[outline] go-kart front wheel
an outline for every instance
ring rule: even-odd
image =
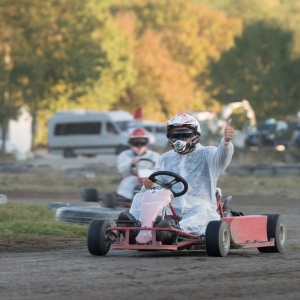
[[[100,256],[102,255],[106,255],[110,249],[111,243],[110,234],[107,230],[110,226],[110,224],[108,220],[103,220],[93,219],[89,225],[87,237],[87,244],[88,250],[92,255],[96,255]]]
[[[214,220],[216,221],[210,221],[207,226],[205,234],[205,237],[206,251],[209,256],[220,257],[224,257],[228,254],[230,247],[230,240],[231,238],[229,225],[225,222],[221,221]]]
[[[115,208],[117,205],[117,201],[115,193],[111,192],[105,194],[103,199],[103,203],[102,203],[104,207],[111,208]]]
[[[259,252],[264,253],[273,253],[271,252],[283,253],[285,249],[286,245],[287,228],[286,223],[283,216],[278,214],[267,214],[268,219],[267,220],[267,236],[269,241],[272,238],[276,239],[275,240],[275,246],[261,247],[258,248]]]

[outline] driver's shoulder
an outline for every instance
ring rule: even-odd
[[[174,151],[175,150],[171,150],[169,151],[168,151],[162,154],[160,157],[162,160],[167,159],[173,159],[179,155],[179,154]]]
[[[118,155],[118,159],[128,157],[133,158],[135,156],[132,150],[130,149],[126,149],[128,150],[125,150]]]

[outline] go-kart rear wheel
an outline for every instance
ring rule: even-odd
[[[96,188],[83,188],[82,191],[82,200],[88,202],[97,202],[99,201],[99,197],[98,192]]]
[[[271,252],[283,253],[285,250],[286,244],[287,228],[286,223],[283,216],[278,214],[267,214],[268,219],[267,220],[267,236],[269,241],[272,238],[276,239],[275,240],[275,244],[274,246],[264,247],[260,247],[258,248],[259,252],[264,253],[273,253]]]
[[[226,222],[220,221],[214,220],[216,221],[210,221],[207,226],[205,234],[206,251],[209,256],[220,257],[224,257],[228,254],[230,247],[230,230],[229,226]]]
[[[133,196],[134,196],[141,191],[142,186],[139,184],[135,186],[133,192]]]
[[[104,196],[103,201],[103,206],[109,208],[115,208],[117,204],[117,201],[115,193],[111,192],[110,193],[106,193]]]
[[[92,255],[96,255],[100,256],[102,255],[106,255],[110,249],[111,243],[110,234],[107,230],[110,226],[110,224],[108,220],[102,220],[94,219],[90,224],[88,229],[87,240],[87,244],[88,250]]]

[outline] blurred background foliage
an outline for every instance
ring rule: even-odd
[[[258,121],[270,117],[281,119],[299,110],[300,88],[300,0],[294,0],[125,0],[20,0],[16,1],[0,0],[0,126],[4,129],[9,119],[17,117],[21,105],[28,108],[38,129],[35,139],[36,144],[45,143],[47,119],[58,109],[126,110],[132,113],[137,106],[143,107],[143,118],[162,122],[180,111],[197,110],[219,110],[224,104],[247,99],[254,109]]]

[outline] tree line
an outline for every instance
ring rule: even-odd
[[[300,8],[299,1],[217,0],[212,1],[198,0],[45,0],[0,0],[0,125],[2,129],[2,140],[5,140],[5,130],[10,119],[17,118],[21,106],[27,106],[33,118],[33,124],[38,124],[38,131],[32,126],[36,141],[32,144],[46,143],[46,125],[49,116],[56,110],[79,108],[102,110],[123,109],[132,113],[137,106],[142,106],[144,119],[163,121],[180,111],[195,110],[220,110],[223,104],[248,99],[255,111],[258,121],[268,117],[282,118],[299,110],[300,86],[298,82],[300,58],[299,30]]]

